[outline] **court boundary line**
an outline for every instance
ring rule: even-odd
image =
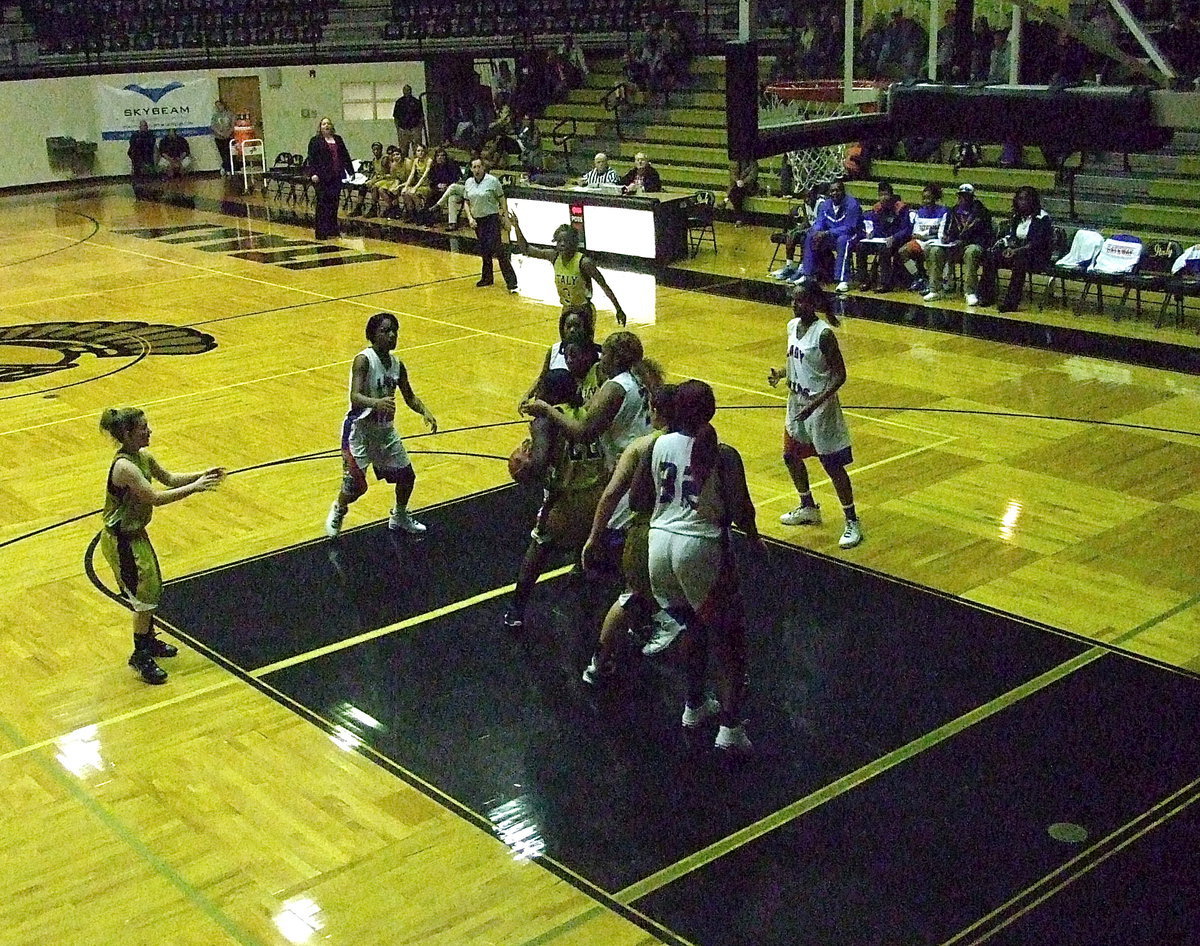
[[[615,896],[623,902],[632,903],[735,851],[901,764],[1049,686],[1109,654],[1104,648],[1092,647],[1077,655],[856,769],[761,819],[618,891]]]
[[[486,816],[424,779],[364,740],[358,740],[352,750],[399,779],[407,785],[475,827],[507,850],[512,850],[495,832],[495,826]],[[605,908],[674,946],[691,946],[695,945],[632,906],[617,902],[612,894],[552,857],[542,854],[530,860],[529,864],[541,867],[595,901],[599,907]],[[338,732],[339,725],[323,716],[319,712],[280,690],[264,679],[254,676],[211,648],[203,647],[204,652],[212,655],[214,663],[225,667],[237,678],[270,698],[328,736]],[[161,621],[173,636],[190,641],[192,637],[169,622]]]
[[[996,919],[1001,921],[982,931],[982,935],[970,940],[969,946],[983,943],[1101,865],[1109,859],[1158,828],[1200,799],[1200,777],[1175,791],[1100,839],[1086,849],[1024,888],[988,913],[943,942],[940,946],[954,946]],[[1030,897],[1032,901],[1000,919],[1008,911]],[[1159,811],[1170,806],[1175,806],[1156,818]],[[1049,889],[1039,893],[1039,888],[1054,883]],[[1064,874],[1058,883],[1053,880]],[[1078,865],[1079,871],[1070,872]],[[1153,817],[1149,824],[1142,824]]]

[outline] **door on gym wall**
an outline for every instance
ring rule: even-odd
[[[264,137],[259,77],[255,75],[245,76],[223,77],[218,78],[218,90],[220,98],[235,115],[248,114],[260,137]]]

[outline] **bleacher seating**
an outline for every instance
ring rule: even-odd
[[[61,55],[198,48],[264,46],[319,43],[331,9],[340,0],[315,0],[302,4],[284,0],[23,0],[22,13],[31,25],[42,54]]]

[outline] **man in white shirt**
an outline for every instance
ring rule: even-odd
[[[475,286],[482,287],[493,285],[493,259],[497,258],[509,292],[515,293],[517,289],[517,278],[509,257],[508,249],[501,240],[501,225],[507,222],[507,205],[503,187],[497,178],[488,173],[481,158],[475,157],[471,163],[471,174],[465,182],[464,200],[466,205],[469,223],[475,227],[477,240],[482,263],[481,276]]]

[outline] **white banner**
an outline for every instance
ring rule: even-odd
[[[217,86],[211,77],[182,80],[160,75],[149,81],[132,81],[122,87],[115,87],[98,80],[96,86],[97,110],[103,140],[127,140],[143,119],[155,133],[175,128],[184,136],[208,135]]]

